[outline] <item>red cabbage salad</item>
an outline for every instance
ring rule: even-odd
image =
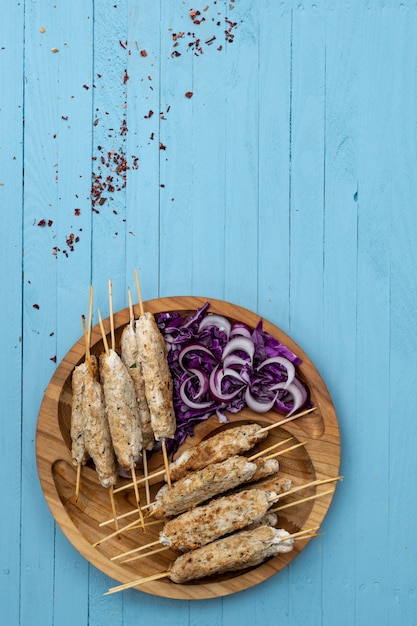
[[[246,406],[258,414],[275,409],[289,416],[309,403],[309,391],[305,383],[300,380],[297,370],[301,360],[280,342],[262,329],[262,318],[253,331],[244,323],[230,321],[226,317],[207,312],[211,303],[207,302],[192,315],[185,317],[176,312],[161,313],[156,316],[158,326],[165,339],[168,362],[173,380],[173,398],[177,424],[175,439],[170,446],[172,453],[193,432],[195,424],[217,413],[219,421],[224,423],[228,421],[225,412],[236,413]]]

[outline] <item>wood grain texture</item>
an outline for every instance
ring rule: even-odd
[[[2,405],[0,435],[3,474],[9,476],[2,521],[0,602],[5,622],[13,624],[136,624],[139,610],[142,621],[167,618],[181,625],[226,624],[284,624],[413,624],[417,610],[416,545],[415,490],[417,425],[412,412],[416,376],[415,355],[416,121],[417,11],[412,0],[361,3],[225,0],[194,5],[136,0],[54,3],[28,1],[11,3],[1,22],[0,162],[1,260],[2,266],[0,319],[7,330],[1,362]],[[346,477],[324,521],[325,535],[312,542],[281,574],[239,594],[192,603],[160,598],[134,590],[109,598],[100,595],[112,581],[79,555],[52,520],[37,477],[34,441],[40,402],[57,365],[81,334],[80,315],[87,312],[89,284],[95,284],[95,321],[97,304],[108,315],[107,280],[113,278],[115,311],[126,306],[126,287],[134,288],[133,267],[139,268],[144,298],[202,294],[246,306],[286,331],[311,356],[330,391],[340,422],[342,448],[341,471]],[[127,169],[126,186],[93,212],[89,189],[99,147],[139,157],[139,169]],[[225,41],[226,17],[234,23],[232,42]],[[69,234],[80,236],[72,252],[65,253]],[[188,11],[198,8],[204,21],[195,25]],[[201,37],[202,55],[188,44]],[[126,118],[128,131],[121,136],[120,125]],[[174,32],[184,32],[174,48]],[[167,151],[158,150],[164,137]]]

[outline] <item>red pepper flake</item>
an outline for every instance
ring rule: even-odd
[[[68,116],[66,116],[62,115],[61,118],[62,116],[62,120],[67,121],[68,120]]]
[[[41,309],[40,308],[39,304],[33,304],[33,308],[37,310]]]
[[[161,142],[160,141],[159,148],[161,150],[166,150],[166,146]]]
[[[89,86],[85,84],[83,86],[84,89],[89,90]]]
[[[54,356],[49,359],[55,363],[57,362],[57,358],[56,355]]]
[[[43,219],[41,220],[36,224],[41,227],[45,227],[46,225],[46,220]]]
[[[50,218],[48,221],[48,227],[51,227],[53,223],[53,222]]]
[[[181,56],[181,53],[175,50],[171,53],[171,57],[173,58]]]
[[[74,211],[74,215],[76,216],[80,216],[81,212],[80,208],[75,208]]]
[[[127,72],[126,70],[124,71],[123,84],[126,84],[129,79],[129,77]]]
[[[189,91],[185,93],[185,95],[188,99],[192,98],[193,94],[193,92]]]
[[[142,57],[146,57],[147,56],[147,52],[146,50],[142,50],[141,49],[140,54]]]
[[[149,110],[148,114],[143,117],[146,119],[150,119],[153,115],[154,114],[153,110]]]

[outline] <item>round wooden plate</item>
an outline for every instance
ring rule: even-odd
[[[81,337],[60,363],[45,392],[38,418],[36,443],[37,465],[44,496],[58,525],[75,548],[93,565],[120,583],[124,583],[164,571],[177,555],[170,550],[124,564],[110,558],[139,546],[147,544],[158,539],[161,524],[150,525],[144,533],[139,527],[93,547],[96,542],[113,532],[114,525],[99,525],[113,518],[108,491],[100,485],[94,468],[87,465],[82,468],[80,492],[77,504],[74,500],[76,468],[72,465],[70,431],[71,407],[71,377],[74,367],[85,359],[85,341]],[[300,374],[308,384],[316,411],[270,431],[268,438],[247,456],[292,436],[291,446],[300,441],[306,444],[279,457],[281,478],[290,478],[294,487],[316,480],[338,477],[340,458],[340,439],[337,419],[331,399],[322,378],[309,358],[293,340],[270,322],[263,320],[263,329],[275,337],[301,358]],[[203,599],[228,595],[254,586],[280,571],[299,554],[311,539],[296,541],[292,552],[274,557],[255,568],[183,585],[174,584],[167,578],[146,583],[137,588],[141,591],[163,597],[181,599]],[[333,498],[336,482],[306,488],[281,500],[280,504],[289,503],[320,492],[331,491],[324,496],[291,506],[279,513],[279,527],[292,532],[320,526]],[[208,300],[210,304],[209,312],[222,314],[231,320],[243,322],[253,328],[257,325],[260,316],[241,307],[214,299],[181,296],[151,300],[144,303],[144,309],[156,314],[173,310],[187,317]],[[279,421],[286,417],[274,411],[259,415],[245,409],[231,417],[229,425],[220,425],[216,416],[197,426],[193,437],[187,439],[177,454],[220,429],[246,422],[256,422],[264,426]],[[116,508],[118,515],[135,509],[135,501],[133,489],[126,489],[115,494]],[[125,308],[113,315],[117,349],[123,328],[129,321],[129,309]],[[92,329],[91,347],[93,354],[99,354],[104,350],[99,324]],[[163,467],[162,453],[154,453],[149,462],[149,471],[153,472]],[[152,496],[162,484],[156,477],[151,486]],[[132,516],[120,521],[121,526],[135,520]],[[103,324],[110,337],[110,322],[108,318]],[[140,488],[141,504],[145,503],[145,491]],[[120,479],[120,484],[131,482],[127,479]]]

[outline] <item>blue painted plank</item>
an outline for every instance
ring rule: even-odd
[[[258,199],[258,148],[259,88],[257,75],[259,60],[258,33],[259,29],[259,10],[255,3],[243,0],[228,16],[229,20],[237,26],[228,26],[235,40],[227,46],[226,100],[225,104],[226,118],[226,145],[225,196],[226,210],[225,233],[225,296],[227,300],[254,310],[257,308],[258,268],[257,269],[259,212]]]
[[[290,160],[290,214],[289,231],[290,255],[289,330],[294,340],[300,344],[318,366],[323,340],[323,243],[324,197],[325,53],[324,6],[321,2],[313,6],[300,4],[292,9],[291,76]],[[322,561],[316,544],[312,542],[290,566],[289,591],[289,613],[290,623],[319,622],[322,610],[319,599],[322,591]],[[298,602],[301,594],[304,602]]]
[[[160,152],[159,148],[160,108],[160,5],[150,0],[138,3],[129,3],[127,34],[129,53],[127,61],[128,80],[126,84],[127,94],[127,150],[129,155],[139,157],[137,170],[133,165],[127,174],[126,216],[127,222],[126,245],[126,261],[127,283],[132,289],[133,302],[138,301],[134,283],[133,268],[138,268],[142,295],[145,300],[158,297],[160,265],[159,256],[160,218],[160,196],[165,194],[160,185],[159,166]]]
[[[2,476],[7,477],[7,486],[3,495],[3,513],[0,523],[0,545],[1,577],[0,605],[3,617],[7,623],[18,623],[20,610],[20,587],[21,565],[20,561],[22,453],[21,432],[22,383],[21,379],[22,357],[22,256],[23,216],[22,212],[23,128],[23,50],[22,45],[24,22],[23,6],[15,5],[9,11],[10,21],[3,19],[0,24],[0,72],[2,85],[8,87],[2,89],[0,95],[0,125],[2,130],[0,144],[0,204],[3,221],[0,238],[0,264],[1,268],[0,291],[0,317],[2,328],[7,329],[4,333],[2,357],[0,361],[0,394],[2,401],[0,428],[0,469]]]
[[[290,138],[291,64],[291,32],[292,22],[290,9],[284,3],[278,7],[275,2],[266,2],[260,15],[259,48],[259,158],[259,203],[258,312],[287,332],[289,331],[289,265],[290,249],[289,245],[290,219],[289,203],[290,199]]]
[[[354,552],[344,548],[345,538],[349,536],[355,523],[355,510],[352,505],[358,487],[356,473],[351,470],[355,467],[355,454],[349,442],[354,435],[356,406],[356,342],[351,340],[356,334],[357,296],[357,253],[358,205],[357,201],[359,137],[359,96],[361,88],[357,76],[360,60],[361,42],[358,13],[346,4],[335,11],[328,11],[326,15],[326,59],[325,182],[324,237],[324,298],[323,321],[326,333],[320,356],[321,370],[334,402],[340,425],[342,446],[341,474],[347,477],[338,486],[336,494],[323,525],[325,535],[321,540],[324,552],[322,605],[325,624],[351,624],[351,609],[355,600],[355,584],[356,566]]]

